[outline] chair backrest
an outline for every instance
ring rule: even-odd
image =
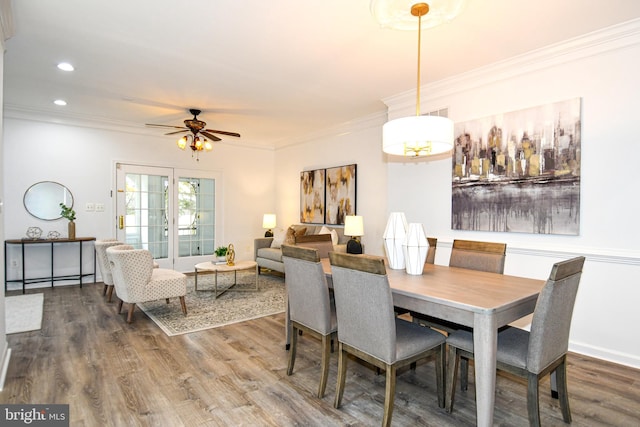
[[[136,302],[145,298],[145,287],[150,280],[153,272],[153,258],[151,254],[148,250],[140,249],[135,249],[129,245],[120,245],[110,247],[106,250],[113,277],[114,286],[117,294],[120,299],[126,302]]]
[[[323,335],[331,333],[331,310],[329,290],[325,274],[322,267],[317,249],[288,245],[282,245],[282,256],[285,272],[285,285],[287,290],[289,305],[290,319],[306,326]]]
[[[437,238],[427,237],[427,239],[429,246],[426,259],[425,262],[429,264],[434,264],[437,244]]]
[[[338,340],[378,359],[390,364],[396,362],[396,338],[395,319],[392,294],[387,277],[383,258],[332,252],[328,254],[332,267],[332,274],[338,326]]]
[[[113,280],[111,270],[108,259],[107,260],[106,249],[109,247],[121,245],[123,244],[116,239],[100,239],[95,241],[95,247],[97,262],[98,266],[99,266],[102,278],[104,284],[109,285],[113,285]]]
[[[585,258],[580,256],[572,259],[554,264],[550,275],[538,298],[533,316],[529,340],[529,345],[527,361],[527,367],[530,372],[539,373],[568,350],[568,343],[573,310]]]
[[[449,266],[496,273],[503,274],[506,254],[506,244],[502,243],[473,241],[456,239],[453,243],[449,264]]]

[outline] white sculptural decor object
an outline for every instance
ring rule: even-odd
[[[391,212],[388,221],[385,231],[383,235],[385,251],[387,256],[388,263],[388,267],[392,269],[405,269],[405,260],[403,246],[407,233],[407,223],[405,215],[403,212]]]
[[[409,226],[405,242],[403,246],[407,273],[413,275],[422,275],[429,247],[425,232],[422,224],[418,223],[411,223]]]

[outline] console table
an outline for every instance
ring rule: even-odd
[[[68,280],[79,280],[80,287],[82,287],[84,277],[93,275],[93,281],[96,282],[96,260],[95,249],[93,252],[93,272],[83,272],[83,244],[96,241],[96,237],[80,237],[73,239],[15,239],[5,240],[5,293],[7,290],[7,283],[22,283],[22,292],[25,293],[25,286],[29,284],[45,282],[51,282],[51,287],[53,287],[55,281]],[[51,275],[43,277],[26,278],[26,269],[25,265],[27,260],[26,248],[33,245],[50,245]],[[72,245],[76,243],[79,247],[79,270],[78,274],[56,275],[54,270],[54,247],[57,245]],[[21,278],[8,280],[7,276],[8,264],[8,247],[11,245],[21,245],[21,267],[22,273]]]

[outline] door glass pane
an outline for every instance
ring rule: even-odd
[[[215,179],[180,177],[178,181],[178,221],[179,257],[212,255],[214,251],[215,225]]]
[[[148,249],[156,259],[168,257],[168,228],[167,217],[168,205],[167,192],[169,180],[167,176],[127,173],[125,178],[126,228],[126,243],[140,249]]]

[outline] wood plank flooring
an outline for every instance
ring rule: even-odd
[[[70,425],[75,426],[373,426],[381,424],[384,396],[384,376],[354,361],[349,363],[343,406],[339,409],[333,409],[337,362],[337,355],[332,353],[332,364],[325,399],[314,398],[320,371],[319,341],[306,335],[300,338],[294,375],[286,376],[287,354],[284,347],[283,314],[181,336],[168,337],[140,311],[136,310],[133,325],[126,324],[124,314],[116,315],[117,303],[106,304],[100,284],[39,289],[28,292],[45,292],[43,330],[7,336],[12,354],[4,390],[0,394],[1,403],[70,403]],[[640,426],[640,371],[576,354],[569,354],[568,377],[573,426]],[[450,415],[436,405],[434,365],[433,361],[418,366],[416,371],[401,371],[398,378],[393,422],[395,426],[471,426],[475,424],[475,392],[472,375],[467,393],[457,391],[454,412]],[[495,424],[505,426],[526,426],[526,385],[520,380],[500,374],[497,379]],[[550,398],[548,378],[541,383],[541,419],[544,426],[564,426],[557,400]],[[177,300],[172,302],[176,311],[181,309]]]

